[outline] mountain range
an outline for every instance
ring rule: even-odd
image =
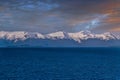
[[[42,34],[37,32],[33,32],[17,31],[11,31],[13,32],[7,31],[0,31],[0,47],[119,47],[120,45],[120,37],[119,33],[114,33],[108,32],[99,34],[93,33],[89,31],[83,31],[72,33],[65,32],[61,31],[56,32],[47,34]]]

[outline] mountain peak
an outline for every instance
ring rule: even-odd
[[[109,32],[104,33],[100,34],[91,33],[90,31],[82,31],[73,33],[69,33],[61,31],[56,32],[47,34],[43,34],[36,32],[32,32],[18,31],[10,32],[4,31],[0,31],[0,39],[15,40],[21,40],[32,39],[30,38],[35,39],[55,39],[53,40],[62,39],[71,39],[76,41],[79,42],[82,40],[92,39],[96,38],[95,39],[107,40],[112,39],[116,39],[117,38],[118,40],[117,36]]]
[[[59,31],[60,32],[56,32],[48,34],[45,35],[47,39],[48,38],[56,39],[58,39],[56,38],[63,39],[67,36],[65,36],[65,32]]]
[[[47,34],[42,34],[37,32],[33,32],[17,31],[12,32],[4,31],[0,31],[0,47],[5,47],[10,46],[17,47],[15,46],[22,47],[20,46],[25,47],[37,47],[35,46],[40,47],[40,46],[43,47],[87,47],[92,46],[94,47],[99,46],[103,47],[104,46],[120,46],[119,42],[120,40],[119,36],[117,36],[117,34],[112,33],[108,32],[100,34],[96,34],[89,31],[83,31],[71,33],[61,31]],[[111,42],[112,40],[112,44]]]

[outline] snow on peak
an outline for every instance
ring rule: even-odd
[[[66,37],[64,33],[65,32],[60,31],[58,32],[48,34],[44,35],[47,37],[45,38],[57,39],[64,39]]]
[[[69,37],[74,40],[79,42],[84,39],[85,40],[89,38],[93,38],[94,36],[92,33],[87,31],[88,32],[81,31],[80,32],[72,33],[68,33]]]
[[[113,36],[117,39],[119,40],[120,38],[120,32],[111,32],[112,36]]]
[[[15,41],[21,40],[25,40],[29,38],[43,38],[45,37],[41,34],[39,33],[32,33],[21,31],[8,32],[6,31],[0,31],[0,39],[14,40]]]
[[[27,40],[29,38],[33,38],[37,39],[41,38],[39,39],[44,39],[45,38],[44,35],[40,34],[42,33],[36,33],[38,32],[34,33],[27,32],[27,34],[23,36],[26,36]]]
[[[74,33],[69,33],[60,31],[58,32],[48,34],[44,34],[44,35],[40,33],[36,32],[30,32],[18,31],[10,32],[4,31],[0,31],[0,39],[12,40],[16,41],[20,40],[33,39],[51,39],[55,40],[60,39],[70,39],[74,40],[78,42],[81,42],[81,40],[94,39],[95,38],[96,39],[105,40],[116,39],[116,37],[110,33],[109,32],[101,34],[96,34],[92,33],[89,31],[82,31]]]
[[[1,31],[0,34],[0,38],[2,39],[15,40],[19,39],[24,40],[26,39],[25,34],[26,36],[27,32],[21,31],[13,32],[9,32]]]
[[[104,40],[115,39],[115,38],[111,33],[107,32],[106,33],[100,34],[95,34],[95,38],[98,38]]]

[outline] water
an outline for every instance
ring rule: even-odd
[[[8,49],[0,49],[0,80],[120,80],[120,48],[39,48],[31,48],[21,49],[10,48]]]

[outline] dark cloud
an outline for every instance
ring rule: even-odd
[[[55,31],[63,30],[64,31],[72,31],[89,30],[98,32],[107,31],[116,31],[120,30],[120,1],[118,0],[0,0],[0,27],[1,25],[0,29],[3,30],[21,30],[34,31],[38,31],[43,33],[47,33]]]

